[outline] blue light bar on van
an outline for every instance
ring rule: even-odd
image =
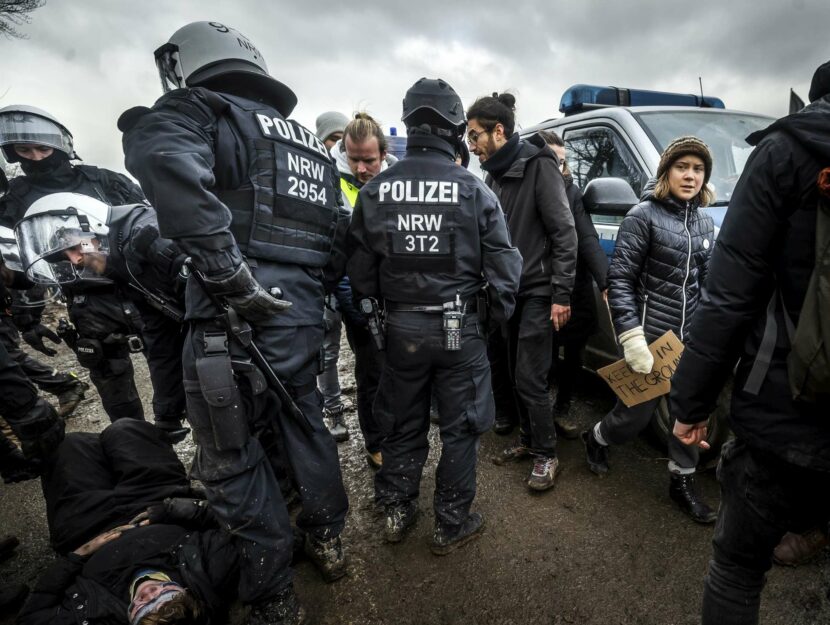
[[[589,109],[607,106],[686,106],[708,108],[725,108],[723,101],[717,97],[644,90],[578,84],[571,87],[564,92],[561,99],[559,109],[563,114],[568,115]]]

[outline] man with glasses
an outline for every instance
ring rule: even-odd
[[[560,467],[556,452],[556,435],[548,388],[548,376],[552,361],[552,330],[563,328],[570,318],[570,295],[574,284],[577,250],[577,238],[557,158],[551,150],[522,140],[515,134],[514,99],[509,93],[497,96],[479,98],[468,111],[467,142],[488,175],[486,181],[500,199],[513,243],[523,255],[523,265],[515,312],[508,322],[491,335],[490,354],[493,369],[497,422],[519,420],[521,437],[493,459],[497,464],[534,457],[533,467],[526,484],[531,490],[542,491],[552,488]]]

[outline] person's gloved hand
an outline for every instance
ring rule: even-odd
[[[653,356],[649,350],[642,326],[638,326],[620,334],[618,338],[623,348],[625,361],[634,372],[646,374],[651,372],[654,362]]]
[[[159,232],[156,226],[150,224],[141,228],[130,237],[130,246],[137,252],[143,256],[146,256],[148,251],[153,244],[160,236]]]
[[[5,484],[15,483],[37,478],[41,475],[42,467],[42,463],[36,459],[26,459],[21,451],[15,448],[7,454],[4,458],[0,459],[0,476]]]
[[[61,338],[49,328],[39,323],[25,330],[21,335],[25,342],[33,348],[50,357],[55,356],[57,351],[46,346],[43,341],[43,338],[48,338],[52,343],[58,344],[62,342]]]
[[[230,277],[218,280],[205,276],[205,283],[208,289],[217,296],[224,297],[229,305],[245,319],[255,324],[267,322],[275,315],[288,309],[293,303],[275,298],[270,294],[256,281],[247,265],[243,262]]]

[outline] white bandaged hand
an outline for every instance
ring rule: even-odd
[[[624,357],[626,362],[632,370],[638,373],[650,373],[654,364],[654,360],[653,356],[649,350],[642,326],[638,326],[620,334],[618,338],[624,350]]]

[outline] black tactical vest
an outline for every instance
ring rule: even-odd
[[[223,112],[238,140],[242,140],[249,164],[248,181],[236,190],[219,189],[214,192],[232,213],[231,231],[242,253],[252,258],[317,267],[323,267],[328,263],[335,233],[337,214],[332,163],[325,146],[309,131],[292,120],[286,120],[273,109],[266,105],[226,94],[212,92],[230,105]]]

